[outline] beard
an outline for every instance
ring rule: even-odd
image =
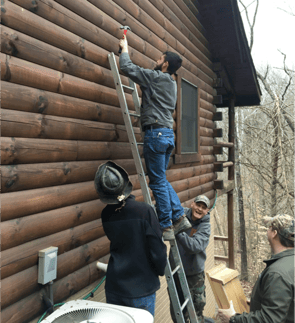
[[[163,67],[164,61],[163,63],[155,66],[154,70],[158,70],[161,71],[162,69],[162,65]]]

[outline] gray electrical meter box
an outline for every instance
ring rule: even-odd
[[[38,274],[38,283],[44,285],[53,280],[56,279],[57,273],[57,256],[58,248],[56,247],[50,247],[39,251],[39,255]]]

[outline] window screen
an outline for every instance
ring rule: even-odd
[[[182,78],[181,83],[181,99],[182,103],[181,122],[181,153],[196,153],[198,149],[198,88]]]

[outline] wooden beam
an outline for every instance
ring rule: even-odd
[[[93,181],[96,170],[99,166],[108,160],[96,160],[94,161],[88,161],[52,163],[22,164],[15,166],[3,165],[1,166],[2,174],[1,187],[2,193],[11,192],[62,185],[67,184],[72,184],[82,182]],[[167,180],[170,182],[203,174],[210,173],[214,171],[212,164],[184,168],[181,172],[180,172],[175,169],[171,169],[166,171]],[[119,159],[114,161],[128,172],[130,180],[133,184],[133,189],[135,190],[140,188],[136,173],[135,165],[133,159]],[[142,159],[143,166],[145,167],[144,160]],[[34,181],[30,180],[34,175]]]
[[[206,137],[200,136],[200,146],[213,146],[214,144],[214,138],[212,137]]]
[[[222,261],[229,262],[229,258],[225,256],[214,256],[214,260],[217,261]]]
[[[206,128],[204,127],[200,127],[200,136],[208,137],[212,137],[210,138],[214,137],[214,133],[213,129]]]
[[[223,137],[223,129],[221,128],[217,128],[213,129],[213,137],[219,137],[219,138]]]
[[[232,167],[233,166],[233,162],[224,162],[218,161],[220,162],[214,162],[214,172],[223,172],[224,168]]]
[[[216,121],[222,121],[223,119],[223,113],[221,112],[215,112],[213,115],[213,119],[211,120]]]
[[[194,154],[175,154],[174,156],[174,160],[175,164],[179,164],[195,162],[200,162],[201,160],[201,155],[200,153],[196,153]]]
[[[215,146],[214,144],[213,149],[213,154],[216,154],[214,155],[219,154],[223,154],[223,148],[219,146]]]
[[[214,240],[217,241],[228,241],[228,237],[222,236],[215,236],[214,234]]]
[[[214,78],[213,81],[213,88],[222,88],[223,86],[223,80],[220,78]]]
[[[132,154],[129,142],[104,142],[94,141],[60,140],[27,138],[1,137],[1,159],[3,165],[14,164],[42,163],[57,162],[101,160],[132,159]],[[142,157],[143,150],[142,146],[139,146],[139,151]]]
[[[222,104],[223,103],[222,96],[223,95],[214,95],[213,98],[213,102],[211,102],[215,105]]]
[[[218,190],[217,193],[218,197],[229,192],[230,191],[232,191],[234,189],[235,185],[234,181],[227,181],[225,179],[223,183],[224,187],[222,190]]]
[[[189,200],[193,199],[197,196],[201,194],[203,194],[207,192],[212,191],[212,197],[210,197],[210,199],[214,197],[214,189],[213,191],[214,182],[212,181],[205,184],[201,185],[197,187],[192,188],[192,189],[180,192],[177,194],[181,202],[185,202]],[[207,197],[209,198],[208,195]]]
[[[48,115],[53,115],[57,117],[63,117],[93,121],[97,121],[105,123],[119,124],[124,125],[124,121],[120,107],[112,106],[90,101],[59,94],[9,82],[1,81],[1,107],[6,109]],[[137,124],[138,118],[131,117],[133,125]],[[135,112],[132,109],[131,112]]]
[[[210,128],[213,129],[214,127],[215,126],[213,121],[205,118],[200,117],[199,120],[199,125],[202,127]]]
[[[110,123],[106,123],[75,119],[43,115],[36,113],[31,113],[6,109],[2,109],[1,118],[1,135],[5,137],[32,138],[74,140],[97,141],[107,141],[128,142],[126,127],[123,125],[115,125]],[[138,127],[133,127],[137,142],[141,142],[141,133]]]
[[[223,165],[224,168],[231,167],[234,165],[232,161],[227,161],[229,162],[224,162]]]
[[[214,172],[223,172],[223,162],[214,162]]]
[[[234,147],[234,144],[231,142],[218,142],[213,146],[225,147],[230,148]]]
[[[223,180],[214,180],[214,189],[218,190],[222,190],[224,187]]]

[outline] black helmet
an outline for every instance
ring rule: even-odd
[[[95,188],[99,196],[101,201],[106,204],[118,204],[127,198],[131,194],[132,190],[132,184],[129,180],[128,174],[122,167],[111,161],[109,161],[101,165],[100,165],[96,173],[94,181]]]

